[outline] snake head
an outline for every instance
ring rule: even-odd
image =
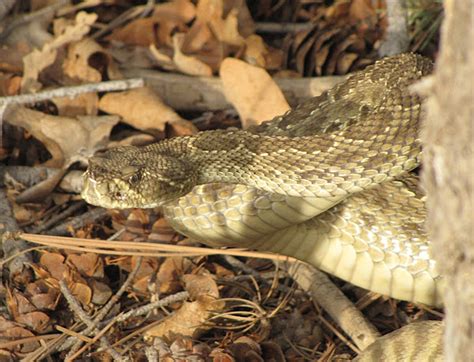
[[[120,147],[106,152],[101,155],[92,157],[89,161],[89,167],[83,176],[84,186],[81,194],[85,201],[91,204],[107,208],[151,208],[160,206],[171,200],[184,195],[191,190],[195,182],[192,168],[179,158],[154,152],[146,152],[142,149],[135,147]]]

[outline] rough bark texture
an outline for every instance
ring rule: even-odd
[[[473,93],[474,67],[474,41],[473,0],[446,0],[445,5],[445,21],[443,25],[440,52],[437,62],[431,92],[427,106],[428,110],[423,133],[425,158],[423,180],[428,196],[428,227],[432,238],[434,256],[438,263],[440,272],[447,278],[447,289],[445,293],[446,320],[445,343],[445,353],[448,361],[461,361],[474,360],[474,264],[473,211],[472,207],[474,178],[473,145],[474,98]]]

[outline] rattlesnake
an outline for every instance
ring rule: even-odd
[[[90,159],[82,195],[87,202],[108,208],[151,207],[162,206],[166,217],[178,231],[214,246],[237,246],[277,252],[306,261],[328,272],[362,287],[400,299],[435,305],[440,305],[443,282],[429,253],[429,245],[423,225],[425,217],[424,195],[417,188],[418,178],[408,172],[419,165],[421,150],[418,132],[423,110],[419,96],[409,93],[408,86],[433,70],[431,61],[415,54],[403,54],[381,60],[361,71],[353,74],[340,84],[318,97],[308,100],[286,114],[248,130],[220,130],[203,132],[196,135],[165,140],[145,147],[119,147]]]

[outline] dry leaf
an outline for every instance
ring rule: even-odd
[[[92,299],[92,290],[87,284],[80,282],[73,282],[68,284],[68,286],[72,295],[84,306],[86,306],[90,304]]]
[[[65,260],[64,256],[58,253],[44,252],[40,258],[40,264],[48,271],[51,276],[57,280],[62,280],[68,268],[65,264]]]
[[[156,33],[157,23],[156,19],[148,17],[150,18],[142,18],[136,19],[125,25],[125,26],[114,29],[110,35],[106,37],[106,40],[111,41],[119,41],[125,44],[129,45],[144,46],[148,46],[156,42]]]
[[[184,279],[189,292],[197,299],[193,302],[184,302],[182,306],[171,316],[155,327],[147,331],[146,335],[150,337],[159,337],[173,340],[176,336],[197,338],[203,332],[209,328],[205,324],[213,312],[222,310],[224,306],[223,302],[216,299],[219,297],[218,288],[211,276],[195,275],[186,275],[182,278]]]
[[[83,115],[96,116],[98,113],[98,108],[99,98],[97,93],[85,93],[77,95],[73,98],[64,97],[58,98],[53,98],[52,101],[57,108],[57,112],[59,116],[73,117]]]
[[[57,49],[71,42],[80,40],[86,34],[90,31],[90,26],[94,23],[97,18],[97,14],[89,14],[85,12],[79,12],[76,16],[75,23],[73,26],[69,26],[64,29],[64,32],[45,44],[41,50],[34,50],[23,59],[24,65],[24,70],[22,86],[22,92],[33,92],[40,89],[41,85],[37,80],[41,71],[50,65],[55,61],[57,53]]]
[[[196,52],[202,49],[206,43],[212,39],[213,35],[208,26],[208,25],[198,20],[197,19],[189,30],[185,35],[181,49],[184,53],[191,53]]]
[[[29,283],[26,289],[26,293],[29,298],[31,302],[37,309],[44,310],[54,310],[59,300],[60,294],[58,290],[53,288],[46,284],[43,279],[39,279],[34,282]]]
[[[229,14],[223,19],[223,0],[200,0],[197,6],[197,11],[196,18],[200,21],[208,24],[213,31],[214,35],[221,41],[231,45],[240,46],[244,44],[244,38],[239,34],[238,27],[238,10],[234,8],[230,10]]]
[[[170,257],[165,259],[161,265],[157,274],[157,280],[159,287],[160,293],[167,293],[165,294],[175,293],[181,289],[181,277],[184,273],[184,262],[183,258],[179,257]]]
[[[9,341],[14,340],[18,340],[24,338],[29,338],[34,337],[34,334],[26,329],[16,324],[16,325],[9,328],[2,329],[2,327],[0,324],[0,339]],[[22,353],[27,353],[35,351],[39,346],[39,342],[33,342],[14,345],[10,345],[9,350],[15,351],[19,351]]]
[[[92,289],[93,292],[92,301],[95,305],[104,305],[111,298],[113,293],[110,287],[105,283],[98,281],[94,279],[89,279],[88,283]]]
[[[79,254],[72,254],[67,257],[67,262],[75,266],[78,271],[84,276],[88,277],[92,277],[103,278],[104,276],[103,262],[99,255],[94,253],[83,253]]]
[[[177,66],[174,63],[172,57],[167,54],[162,50],[157,49],[155,45],[150,45],[149,49],[152,55],[156,61],[157,65],[161,67],[166,70],[173,71],[177,70]]]
[[[4,45],[0,47],[0,70],[5,72],[18,73],[23,71],[23,58],[29,50],[22,49],[18,46],[8,46]]]
[[[55,116],[21,107],[11,107],[7,110],[6,119],[10,124],[24,128],[44,144],[53,158],[45,163],[52,167],[59,167],[68,165],[79,160],[85,162],[87,158],[91,156],[99,149],[104,148],[107,143],[112,127],[119,121],[118,117],[108,116],[95,117],[93,116],[82,116],[74,118]]]
[[[16,318],[16,321],[22,324],[27,326],[31,330],[37,333],[43,333],[47,331],[48,327],[51,327],[50,320],[49,316],[41,311],[36,311],[31,312],[20,315]]]
[[[188,0],[176,0],[164,3],[155,5],[153,17],[157,19],[164,19],[171,20],[176,22],[189,23],[196,15],[196,7]]]
[[[175,34],[173,37],[173,41],[174,53],[173,60],[178,70],[186,74],[198,76],[212,76],[212,70],[210,66],[196,58],[191,56],[184,55],[181,51],[181,45],[184,39],[184,34]]]
[[[246,47],[244,54],[244,60],[249,64],[258,66],[264,68],[266,67],[265,55],[269,53],[263,40],[260,36],[256,35],[251,35],[245,39],[245,43]]]
[[[158,95],[152,89],[144,87],[122,92],[109,93],[103,96],[99,103],[99,108],[105,112],[120,115],[124,122],[138,129],[154,133],[160,132],[164,131],[166,123],[173,124],[189,123],[181,118],[177,113],[163,103]]]
[[[101,47],[100,45],[90,38],[85,38],[85,39],[72,43],[68,46],[66,59],[63,61],[62,67],[65,75],[71,78],[85,82],[100,82],[103,78],[114,79],[118,79],[123,78],[108,52]],[[105,70],[105,78],[103,75],[101,70]]]
[[[30,51],[35,48],[40,48],[42,47],[53,38],[48,29],[51,20],[46,17],[42,19],[38,18],[37,17],[36,21],[29,21],[19,26],[15,27],[14,31],[9,33],[6,39],[2,40],[2,43],[5,44],[20,46]]]
[[[220,75],[223,83],[224,93],[226,97],[238,111],[241,118],[243,127],[245,128],[283,114],[290,108],[281,91],[273,80],[265,70],[248,64],[242,61],[231,58],[226,58],[222,63],[220,71]]]

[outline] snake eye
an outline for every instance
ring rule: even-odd
[[[134,185],[135,184],[139,182],[141,177],[139,173],[137,172],[130,176],[129,180],[130,184]]]

